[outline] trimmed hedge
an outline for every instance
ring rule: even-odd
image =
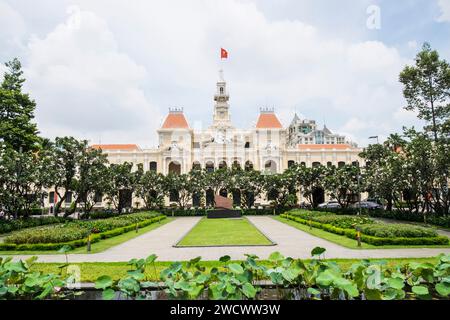
[[[363,214],[371,217],[382,218],[412,222],[424,222],[424,216],[422,213],[418,212],[401,211],[399,210],[387,211],[379,209],[375,210],[370,210],[363,208],[361,210]],[[426,214],[426,222],[432,225],[450,228],[450,215],[445,216],[441,215],[438,215],[434,213]],[[355,215],[359,213],[359,209],[353,208],[332,208],[322,209],[318,208],[314,210],[317,212],[329,212],[340,215]]]
[[[436,231],[432,229],[423,227],[406,224],[381,224],[377,224],[369,225],[364,225],[360,226],[362,233],[373,236],[382,238],[397,237],[413,238],[428,237],[435,237],[438,235]]]
[[[37,251],[58,250],[65,246],[69,246],[73,249],[79,247],[87,245],[87,239],[80,239],[62,243],[49,243],[27,244],[0,243],[0,251]],[[135,230],[137,224],[133,224],[128,226],[122,227],[96,234],[91,234],[91,243],[95,243],[101,240],[110,238]],[[137,223],[138,227],[141,228],[145,227],[149,225],[160,221],[166,219],[166,216],[162,215]]]
[[[194,209],[179,209],[175,208],[175,209],[166,208],[158,211],[165,215],[171,217],[172,215],[176,217],[191,216],[206,216],[208,212],[215,209],[198,208]],[[243,216],[254,216],[273,215],[274,211],[273,208],[268,208],[264,209],[241,209]],[[275,208],[275,214],[280,214],[293,209],[293,208]]]
[[[23,244],[58,243],[67,242],[84,238],[91,233],[99,233],[130,225],[134,225],[139,222],[147,220],[154,217],[159,214],[146,212],[144,213],[129,214],[102,220],[91,220],[85,221],[73,220],[68,223],[25,230],[18,231],[7,237],[4,242],[7,243]]]
[[[44,217],[40,218],[33,218],[6,220],[0,220],[0,234],[10,233],[10,232],[28,228],[41,226],[54,224],[61,223],[68,221],[69,219],[61,217]]]
[[[290,215],[298,217],[307,220],[311,220],[323,224],[328,224],[337,227],[348,229],[352,228],[356,225],[374,224],[373,220],[366,216],[340,215],[336,215],[332,213],[326,212],[316,212],[304,210],[294,210],[289,213]]]
[[[404,237],[393,237],[385,238],[377,237],[369,235],[361,234],[361,241],[369,244],[377,246],[390,245],[446,245],[449,243],[449,239],[445,236],[425,237],[408,238]],[[281,217],[306,225],[326,231],[332,233],[348,237],[348,238],[356,240],[357,234],[355,230],[351,229],[347,229],[333,226],[329,224],[325,224],[315,221],[306,220],[287,213],[280,216]]]

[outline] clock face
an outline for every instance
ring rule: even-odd
[[[227,136],[227,132],[226,129],[218,129],[215,134],[215,142],[220,144],[224,144],[229,142],[231,141],[230,137]]]

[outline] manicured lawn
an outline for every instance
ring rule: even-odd
[[[309,226],[287,219],[278,216],[273,218],[274,219],[303,231],[310,234],[345,247],[353,249],[383,249],[406,248],[446,248],[450,247],[450,245],[446,245],[412,246],[398,246],[394,245],[376,246],[370,244],[362,243],[361,247],[357,247],[357,241],[344,236],[339,235],[325,231],[321,229],[315,228],[310,228]]]
[[[163,225],[173,221],[173,218],[167,218],[152,224],[140,229],[138,233],[132,231],[107,239],[101,240],[91,245],[91,252],[87,252],[87,247],[82,247],[76,248],[68,253],[71,254],[75,254],[98,253],[137,237],[147,232],[149,232]],[[0,255],[32,255],[55,254],[62,254],[57,251],[53,250],[54,251],[0,251]]]
[[[239,219],[211,219],[203,218],[193,228],[177,245],[181,247],[198,246],[217,246],[262,245],[272,245],[273,243],[268,239],[255,227],[245,218]]]
[[[130,266],[125,262],[114,262],[112,263],[77,263],[71,264],[79,267],[81,272],[81,282],[94,282],[100,276],[105,275],[109,275],[115,280],[119,279],[127,274],[127,270],[130,270]],[[399,264],[405,264],[410,262],[433,263],[437,263],[438,259],[436,258],[407,258],[405,259],[373,259],[370,261],[386,261],[386,267],[392,267]],[[155,264],[156,271],[152,265],[147,266],[145,274],[148,278],[148,280],[155,281],[159,280],[159,273],[166,268],[169,267],[172,262],[157,262]],[[37,263],[32,268],[32,270],[48,273],[59,273],[61,269],[57,268],[62,264],[54,263]],[[356,259],[332,259],[331,261],[335,261],[344,272],[348,270],[352,264],[361,261]],[[200,263],[203,266],[208,270],[214,267],[220,268],[224,264],[217,261],[205,261]],[[265,261],[260,261],[264,264],[269,265],[269,262]],[[183,263],[186,268],[186,262],[183,262]]]

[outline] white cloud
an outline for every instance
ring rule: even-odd
[[[407,43],[408,47],[408,48],[413,49],[417,49],[418,45],[417,41],[413,40],[412,40]]]
[[[223,63],[231,95],[231,109],[233,120],[237,126],[250,127],[256,120],[259,106],[274,106],[285,125],[289,124],[294,109],[309,118],[324,119],[330,129],[341,128],[352,135],[365,137],[374,125],[361,127],[361,123],[382,124],[378,130],[402,126],[393,115],[404,104],[397,76],[406,61],[395,48],[378,41],[366,41],[336,36],[333,32],[299,19],[269,18],[251,1],[222,0],[200,1],[133,1],[133,5],[123,1],[98,0],[94,1],[80,0],[66,19],[43,36],[35,37],[28,43],[26,63],[29,89],[38,103],[39,128],[46,134],[87,136],[107,142],[135,142],[146,144],[156,140],[155,130],[168,106],[183,106],[191,124],[201,120],[205,128],[212,117],[213,104],[212,97],[220,63],[218,57],[219,47],[229,49],[230,59]],[[365,17],[365,9],[360,13]]]
[[[441,12],[441,14],[438,18],[437,21],[442,22],[450,22],[450,0],[438,0],[438,4],[440,8]]]
[[[77,7],[70,7],[68,11],[69,16],[65,22],[59,25],[43,39],[33,38],[29,44],[29,53],[27,69],[28,85],[39,105],[37,112],[37,119],[44,134],[57,135],[66,135],[68,131],[76,135],[94,139],[106,132],[111,135],[102,139],[109,141],[116,138],[118,142],[126,142],[128,132],[132,130],[136,133],[157,129],[158,113],[148,101],[143,90],[143,84],[147,75],[145,68],[139,65],[128,56],[120,51],[114,36],[105,21],[92,12],[81,10]]]
[[[25,22],[20,14],[12,7],[8,4],[0,1],[0,45],[2,45],[0,57],[6,56],[10,56],[14,54],[21,50],[23,38],[26,32],[26,26]]]

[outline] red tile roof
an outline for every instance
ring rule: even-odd
[[[259,116],[256,126],[256,128],[267,128],[282,129],[282,125],[281,123],[275,114],[276,113],[261,113]]]
[[[180,112],[172,113],[173,112],[169,113],[164,122],[161,128],[164,129],[188,129],[189,127],[188,123],[183,113]]]
[[[139,150],[140,148],[135,144],[98,144],[90,146],[95,149],[107,150],[111,150],[130,151]]]
[[[301,149],[319,150],[326,149],[334,149],[339,150],[354,149],[353,147],[347,144],[302,144],[298,146],[300,150]]]

